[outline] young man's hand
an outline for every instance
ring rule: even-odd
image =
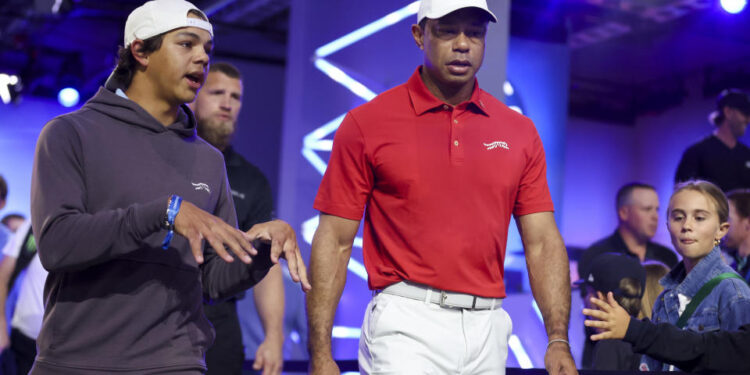
[[[187,201],[183,201],[174,222],[175,232],[187,238],[190,244],[191,250],[198,264],[203,263],[203,240],[206,240],[221,258],[228,262],[233,262],[234,258],[228,253],[227,248],[231,251],[242,261],[248,264],[252,262],[252,256],[257,255],[257,250],[253,248],[250,242],[243,232],[228,224],[221,219],[201,209]]]
[[[278,263],[280,258],[286,259],[290,275],[295,282],[299,282],[305,292],[309,291],[311,288],[307,275],[307,270],[301,255],[296,238],[296,234],[289,224],[280,220],[274,220],[268,222],[260,223],[253,226],[246,234],[247,238],[252,241],[259,240],[271,244],[271,252],[270,256],[273,263]]]
[[[9,348],[10,344],[9,336],[7,332],[7,330],[3,329],[0,333],[0,353],[5,350]]]
[[[253,369],[257,371],[263,370],[262,375],[280,375],[283,368],[283,355],[282,357],[283,337],[282,339],[266,337],[266,338],[259,346],[255,356],[255,360],[253,364]]]

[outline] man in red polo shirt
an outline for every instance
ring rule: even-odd
[[[424,62],[407,81],[348,113],[335,135],[333,151],[313,207],[321,211],[320,223],[313,240],[310,268],[313,288],[307,296],[312,374],[339,373],[331,354],[331,333],[334,314],[344,286],[353,241],[364,213],[364,260],[370,289],[378,291],[368,306],[360,337],[359,362],[362,373],[417,374],[425,373],[504,374],[512,323],[501,305],[505,294],[503,268],[509,221],[514,214],[524,243],[532,290],[543,315],[549,339],[544,362],[550,374],[577,374],[567,340],[570,297],[568,258],[553,217],[542,144],[533,123],[480,89],[474,76],[482,63],[488,21],[497,22],[484,0],[423,0],[412,33],[416,44],[424,53]]]

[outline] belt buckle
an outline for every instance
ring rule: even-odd
[[[446,304],[447,297],[448,297],[447,293],[443,290],[441,290],[440,293],[440,297],[439,306],[443,308],[449,307],[451,307]]]

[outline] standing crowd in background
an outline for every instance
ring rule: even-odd
[[[750,294],[748,264],[750,247],[750,149],[739,141],[750,122],[750,96],[738,90],[727,89],[717,97],[716,110],[708,116],[715,129],[713,133],[685,150],[675,175],[675,187],[668,204],[666,222],[673,247],[682,258],[678,264],[672,251],[648,242],[655,232],[659,205],[653,186],[639,183],[626,184],[617,195],[617,208],[620,225],[612,238],[597,242],[584,252],[578,265],[585,314],[594,318],[585,322],[586,337],[582,367],[606,370],[683,371],[747,373],[746,359],[750,352]],[[641,268],[625,272],[627,262],[607,254],[623,254],[644,264]],[[641,297],[641,311],[631,308],[625,297]],[[627,285],[636,285],[636,293],[628,293]],[[631,212],[640,213],[630,225]],[[632,228],[644,228],[639,237]],[[602,278],[609,281],[609,286],[602,286]],[[659,326],[647,324],[648,319]],[[682,334],[678,329],[694,335]]]

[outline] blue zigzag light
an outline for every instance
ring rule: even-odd
[[[410,4],[328,43],[316,49],[313,59],[314,66],[334,81],[345,87],[353,93],[366,101],[372,100],[377,94],[363,84],[353,78],[342,69],[326,59],[326,57],[367,37],[416,14],[419,7],[419,0]],[[332,148],[332,141],[326,138],[336,130],[346,114],[342,114],[308,134],[303,139],[302,155],[320,174],[324,174],[327,164],[318,154],[318,152],[330,152]],[[309,244],[312,240],[312,235],[317,227],[318,218],[317,216],[306,221],[303,225],[303,237]],[[349,259],[348,270],[366,281],[367,277],[364,265],[354,259]],[[362,238],[358,237],[353,246],[362,247]]]
[[[325,74],[333,80],[339,83],[348,89],[356,95],[367,101],[372,100],[376,95],[373,91],[344,72],[344,71],[325,59],[328,56],[367,37],[416,14],[419,8],[419,1],[416,1],[379,19],[347,34],[316,49],[314,57],[314,65]]]

